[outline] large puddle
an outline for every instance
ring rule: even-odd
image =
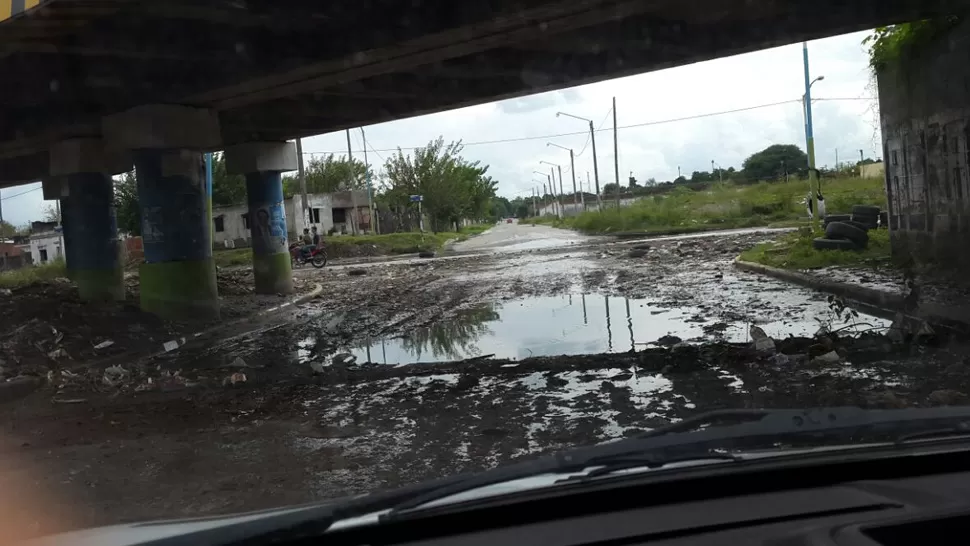
[[[742,321],[724,322],[708,317],[699,309],[689,307],[667,308],[646,300],[598,295],[572,295],[528,298],[490,305],[483,305],[461,311],[454,319],[441,321],[430,327],[418,329],[405,336],[373,340],[363,345],[343,349],[355,356],[358,363],[369,362],[390,365],[461,360],[478,357],[500,358],[517,360],[536,356],[617,353],[639,350],[665,336],[673,335],[686,341],[709,341],[713,339],[748,342],[748,324]],[[810,336],[817,332],[820,323],[811,319],[787,319],[759,324],[771,337]],[[300,342],[301,359],[310,356],[317,341],[311,337]],[[836,320],[830,325],[834,328],[842,328],[847,324]],[[881,321],[873,317],[862,317],[863,322]]]

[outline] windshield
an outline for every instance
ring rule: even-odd
[[[113,3],[102,9],[76,9],[62,0],[32,0],[1,10],[0,129],[0,404],[5,437],[0,471],[0,513],[27,535],[122,522],[239,512],[373,493],[633,437],[711,410],[854,406],[871,410],[970,404],[965,275],[970,124],[962,49],[970,30],[964,16],[915,1],[877,2],[809,15],[746,7],[691,10],[653,3],[617,8],[610,2],[497,2],[478,9],[440,1],[328,3],[294,2]],[[871,441],[847,436],[796,442],[798,449]],[[710,462],[729,467],[738,448],[723,449]],[[779,451],[794,444],[767,439],[757,449]]]

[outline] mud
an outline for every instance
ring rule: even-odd
[[[0,405],[4,430],[0,459],[11,468],[0,476],[30,476],[71,526],[254,509],[385,489],[443,475],[481,469],[567,447],[619,438],[703,411],[737,407],[793,407],[827,405],[894,407],[963,403],[970,389],[965,346],[952,342],[945,347],[891,343],[879,318],[841,314],[820,294],[733,269],[730,262],[739,251],[772,235],[754,233],[622,243],[562,236],[566,243],[547,246],[541,234],[515,239],[503,247],[500,237],[482,239],[491,248],[457,247],[461,254],[433,259],[370,263],[297,272],[301,282],[325,287],[319,299],[213,336],[191,340],[172,352],[122,363],[124,374],[115,375],[105,366],[88,365],[88,380],[49,384],[18,403]],[[755,324],[776,340],[773,351],[755,352],[749,334]],[[641,257],[629,257],[632,245],[649,247]]]

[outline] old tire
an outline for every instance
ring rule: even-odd
[[[846,239],[852,242],[859,247],[866,247],[868,243],[869,237],[865,229],[861,229],[855,226],[841,222],[833,222],[828,225],[825,230],[826,238],[833,239]]]
[[[842,222],[846,221],[851,220],[851,216],[847,214],[836,214],[834,215],[828,215],[824,217],[823,221],[825,225],[834,222]]]
[[[858,215],[853,215],[851,221],[861,224],[866,226],[867,229],[876,229],[878,226],[878,216]]]
[[[868,231],[870,229],[875,229],[867,224],[860,222],[852,220],[849,220],[841,222],[853,226],[864,231]]]
[[[852,207],[851,215],[856,216],[866,216],[877,217],[881,211],[880,207],[876,206],[860,205],[856,205]]]
[[[851,241],[846,239],[839,239],[817,238],[813,240],[813,247],[818,250],[858,250],[857,245]]]
[[[418,253],[418,257],[421,258],[431,258],[435,257],[435,252],[431,251],[422,251]]]
[[[888,216],[888,211],[882,211],[879,215],[879,227],[888,228],[889,221]]]

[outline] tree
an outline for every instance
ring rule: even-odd
[[[603,195],[608,196],[615,195],[617,191],[618,185],[615,183],[606,183],[602,188]]]
[[[232,175],[227,172],[225,156],[223,153],[214,153],[212,160],[212,202],[214,206],[223,206],[245,204],[247,195],[245,176],[238,174]]]
[[[750,156],[742,163],[743,175],[750,180],[760,180],[773,179],[788,173],[799,173],[807,170],[807,155],[795,145],[784,145],[776,144]]]
[[[305,175],[308,193],[330,193],[352,189],[365,189],[367,185],[367,169],[364,163],[356,159],[349,161],[345,157],[335,158],[332,153],[324,157],[314,156],[310,158],[305,166]],[[298,178],[295,174],[284,178],[284,196],[288,198],[300,192]]]
[[[59,223],[61,218],[59,210],[57,206],[53,204],[48,204],[44,206],[43,211],[42,221],[46,222],[50,222]]]
[[[481,219],[486,217],[488,207],[495,194],[497,183],[486,175],[489,166],[483,166],[478,162],[468,162],[460,156],[462,145],[460,141],[445,145],[443,138],[439,137],[422,148],[415,149],[412,155],[404,155],[400,149],[386,161],[384,169],[386,191],[382,199],[391,206],[402,208],[410,206],[409,195],[421,195],[423,209],[430,217],[432,230],[438,232],[447,226],[456,225],[464,218]]]
[[[123,174],[114,181],[114,200],[118,229],[121,232],[136,236],[141,235],[141,226],[140,209],[138,200],[136,179],[134,170]]]
[[[18,234],[18,229],[8,222],[6,221],[0,221],[0,239],[7,239],[12,237]]]

